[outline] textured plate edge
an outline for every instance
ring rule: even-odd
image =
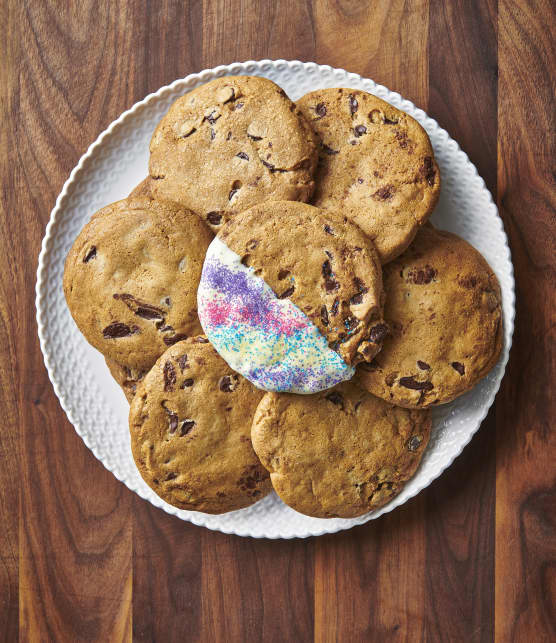
[[[515,277],[508,240],[504,225],[492,196],[476,167],[454,139],[436,121],[412,102],[383,86],[352,72],[342,69],[310,62],[262,59],[258,61],[251,60],[223,65],[193,73],[160,88],[126,110],[104,130],[88,148],[70,174],[58,196],[46,227],[39,254],[35,292],[36,319],[40,346],[50,382],[64,412],[86,446],[112,475],[144,500],[180,519],[220,532],[245,537],[276,539],[304,538],[339,532],[360,525],[384,515],[413,498],[446,471],[469,443],[486,417],[500,388],[508,361],[513,338],[515,314]],[[53,367],[46,347],[45,328],[41,306],[45,261],[55,225],[63,204],[78,174],[104,140],[129,117],[158,98],[182,85],[186,85],[209,75],[213,76],[246,73],[251,66],[263,67],[265,65],[318,70],[319,72],[338,73],[359,81],[371,81],[375,90],[387,92],[415,110],[423,113],[432,126],[456,144],[456,153],[460,153],[466,164],[471,167],[475,176],[482,184],[482,188],[489,194],[489,206],[496,210],[500,229],[504,238],[505,259],[509,267],[510,290],[509,295],[510,309],[503,319],[508,336],[498,363],[501,367],[501,376],[489,397],[475,429],[454,453],[449,461],[434,475],[425,480],[401,502],[396,502],[397,497],[380,509],[355,519],[352,525],[319,530],[312,533],[292,533],[284,534],[248,533],[244,530],[218,527],[207,527],[203,513],[193,513],[185,519],[179,515],[178,510],[157,497],[153,500],[144,496],[140,489],[134,487],[107,467],[97,452],[84,435],[53,377]]]

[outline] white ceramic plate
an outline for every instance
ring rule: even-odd
[[[478,429],[494,399],[504,373],[512,338],[514,314],[514,287],[513,270],[506,235],[491,196],[475,167],[453,139],[421,110],[399,95],[356,74],[313,63],[262,60],[221,66],[179,80],[140,101],[114,121],[89,148],[67,180],[52,212],[40,252],[36,289],[37,321],[41,347],[50,378],[61,404],[77,432],[99,460],[120,480],[146,500],[181,519],[216,530],[245,536],[275,538],[306,537],[339,531],[363,523],[397,507],[426,487],[448,467]],[[434,410],[433,434],[419,469],[400,494],[379,510],[354,519],[318,519],[304,516],[287,507],[273,494],[251,507],[219,516],[180,510],[165,503],[142,480],[132,460],[127,422],[128,406],[121,391],[109,375],[102,356],[88,345],[73,322],[64,300],[62,285],[64,260],[79,231],[96,210],[127,195],[147,174],[149,141],[155,126],[175,99],[195,87],[216,77],[236,74],[266,76],[279,84],[293,100],[317,88],[342,86],[367,90],[415,117],[429,133],[442,176],[441,198],[432,219],[436,226],[459,234],[481,251],[496,273],[502,287],[505,344],[499,363],[475,389],[449,405]]]

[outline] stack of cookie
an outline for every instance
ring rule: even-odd
[[[149,176],[125,199],[97,211],[79,234],[65,262],[64,289],[70,312],[85,338],[105,356],[108,367],[129,401],[132,452],[143,479],[166,501],[182,509],[219,513],[247,507],[273,490],[293,509],[315,517],[353,517],[382,506],[398,493],[417,469],[431,432],[430,406],[447,403],[472,388],[498,361],[502,341],[501,296],[496,277],[482,256],[465,241],[427,223],[439,195],[440,177],[428,136],[414,119],[374,96],[358,90],[328,89],[312,92],[294,104],[279,86],[262,77],[224,77],[203,85],[177,100],[155,129],[150,146]]]

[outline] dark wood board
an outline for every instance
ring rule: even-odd
[[[541,641],[556,640],[556,574],[555,301],[555,129],[554,125],[555,15],[550,0],[313,0],[70,1],[4,0],[0,7],[0,407],[4,420],[0,441],[0,637],[7,641]],[[516,332],[508,370],[496,402],[477,435],[450,469],[426,490],[394,512],[348,532],[308,540],[263,541],[214,533],[170,517],[132,494],[101,466],[76,434],[57,401],[43,365],[35,321],[34,293],[37,258],[48,217],[64,181],[89,144],[123,111],[165,83],[217,64],[264,58],[312,60],[363,74],[411,99],[445,127],[475,163],[497,201],[510,240],[517,284]]]

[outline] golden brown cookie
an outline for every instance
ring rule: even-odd
[[[176,201],[195,212],[215,230],[232,216],[257,203],[269,200],[308,200],[314,188],[313,177],[317,159],[316,138],[306,121],[281,88],[268,79],[248,76],[218,78],[197,88],[177,100],[160,122],[151,139],[149,172],[153,180],[151,189],[154,197]]]
[[[167,502],[182,509],[216,513],[222,513],[248,506],[264,497],[271,489],[268,473],[261,465],[251,445],[250,432],[252,418],[263,393],[229,368],[204,337],[178,342],[164,353],[142,382],[130,407],[130,425],[132,452],[141,475],[153,490]]]
[[[106,364],[112,376],[121,388],[128,402],[130,403],[135,395],[138,385],[144,377],[147,371],[134,369],[119,364],[113,360],[106,358],[105,359]]]
[[[337,213],[323,212],[312,206],[297,202],[269,202],[255,206],[235,217],[223,227],[218,237],[231,250],[242,258],[241,263],[254,269],[256,274],[268,284],[280,299],[288,298],[310,319],[347,364],[369,361],[379,351],[387,329],[382,320],[383,295],[381,266],[372,242],[352,223]]]
[[[152,180],[149,176],[144,179],[136,186],[133,189],[130,193],[128,198],[137,197],[152,197],[151,188]]]
[[[66,260],[63,285],[68,306],[77,325],[87,340],[105,356],[124,366],[140,370],[148,369],[170,344],[202,331],[197,315],[196,295],[205,253],[213,234],[194,214],[177,204],[137,197],[125,199],[110,205],[96,213],[78,236]]]
[[[408,247],[420,226],[427,220],[437,202],[440,188],[440,176],[428,135],[416,120],[377,97],[359,90],[338,88],[317,90],[302,97],[297,104],[321,140],[315,191],[311,202],[321,208],[342,211],[374,241],[383,264],[392,260]]]
[[[252,427],[252,440],[254,448],[262,463],[269,471],[273,487],[284,502],[297,511],[310,516],[326,518],[337,517],[348,518],[358,516],[382,506],[400,492],[406,482],[415,472],[429,439],[431,427],[430,413],[426,411],[412,411],[390,405],[364,391],[352,382],[345,382],[330,390],[307,396],[288,394],[267,393],[257,408]]]
[[[358,382],[372,393],[392,403],[410,408],[417,408],[446,403],[469,390],[495,366],[501,352],[503,331],[500,288],[495,275],[483,256],[464,240],[451,233],[435,229],[428,225],[419,231],[414,242],[404,254],[383,268],[386,297],[385,317],[393,332],[385,339],[382,351],[373,362],[358,369]]]

